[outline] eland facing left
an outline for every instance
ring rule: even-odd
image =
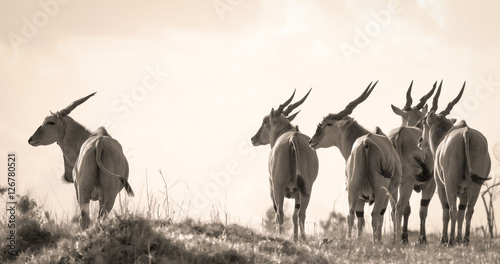
[[[112,138],[102,126],[96,132],[91,132],[68,115],[77,107],[95,94],[93,93],[75,101],[65,108],[46,117],[41,125],[29,139],[28,143],[33,146],[49,145],[56,142],[62,150],[65,170],[63,180],[69,183],[74,183],[77,197],[81,212],[80,225],[82,229],[88,228],[90,222],[89,211],[89,200],[99,200],[99,218],[104,217],[109,213],[113,206],[118,192],[125,188],[128,195],[133,196],[133,191],[128,182],[129,171],[128,162],[118,141]]]

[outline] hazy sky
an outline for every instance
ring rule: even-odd
[[[250,138],[258,129],[265,114],[288,98],[296,87],[298,97],[313,89],[294,122],[305,134],[312,135],[318,122],[327,114],[341,110],[372,81],[380,80],[370,98],[354,110],[352,116],[368,129],[373,130],[377,125],[387,132],[401,124],[400,118],[391,112],[390,103],[403,107],[407,86],[414,79],[413,97],[415,102],[430,89],[434,81],[444,79],[440,103],[442,109],[457,94],[463,82],[468,81],[464,96],[449,117],[466,118],[470,126],[484,132],[491,147],[499,141],[500,87],[500,37],[498,33],[500,2],[488,1],[283,1],[206,0],[202,1],[79,1],[61,0],[19,1],[0,1],[0,108],[2,112],[0,153],[16,152],[19,160],[18,193],[29,192],[49,210],[63,216],[65,212],[71,216],[76,212],[74,186],[62,184],[62,153],[57,145],[33,148],[26,142],[49,112],[62,109],[74,100],[96,91],[96,95],[70,113],[73,118],[93,131],[102,124],[125,146],[130,166],[130,182],[138,196],[129,200],[131,208],[147,210],[146,177],[150,193],[162,204],[164,189],[159,170],[168,178],[170,200],[190,209],[189,216],[208,218],[213,205],[221,212],[225,209],[233,222],[258,224],[270,205],[267,160],[270,147],[251,147]],[[343,190],[345,162],[337,148],[319,150],[320,172],[314,187],[306,221],[310,223],[325,218],[333,208],[347,214],[347,196]],[[436,194],[432,200],[428,231],[437,233],[441,228],[441,208]],[[420,194],[413,193],[410,228],[417,229]],[[483,205],[478,201],[473,226],[485,225]],[[292,205],[285,214],[292,215]],[[493,172],[499,163],[494,161]],[[1,167],[6,171],[6,161]]]

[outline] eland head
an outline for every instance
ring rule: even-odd
[[[458,102],[462,96],[465,88],[466,83],[465,81],[458,95],[447,105],[446,109],[440,112],[441,113],[436,113],[438,108],[438,100],[440,95],[441,89],[441,84],[439,87],[433,99],[433,104],[430,110],[430,112],[425,115],[422,120],[423,128],[422,136],[419,140],[418,144],[421,149],[430,149],[432,153],[435,153],[437,147],[443,138],[446,134],[453,126],[456,120],[457,119],[448,119],[447,116]],[[464,121],[461,125],[465,125]]]
[[[45,118],[42,124],[28,140],[28,143],[33,146],[48,145],[52,144],[56,142],[60,141],[65,131],[66,120],[65,119],[69,118],[68,116],[75,108],[83,103],[95,94],[96,92],[75,101],[69,105],[65,108],[50,115]]]
[[[287,127],[285,128],[291,127],[290,122],[294,120],[294,119],[300,111],[290,115],[292,111],[302,104],[307,98],[312,89],[312,87],[305,96],[300,100],[293,104],[289,105],[293,99],[296,91],[293,92],[292,96],[277,108],[276,110],[272,109],[271,110],[270,114],[266,115],[263,119],[261,126],[255,135],[251,139],[252,145],[257,146],[271,144],[273,145],[272,138],[272,128]]]
[[[435,82],[432,89],[425,95],[421,98],[419,103],[413,107],[411,106],[413,101],[411,96],[411,92],[413,83],[412,81],[407,91],[406,96],[406,102],[405,106],[401,109],[393,105],[391,105],[393,112],[398,115],[402,117],[402,126],[416,126],[419,120],[423,118],[427,112],[427,108],[426,101],[431,97],[434,92],[436,88],[437,82]],[[439,88],[441,87],[442,81],[440,82]]]
[[[373,86],[371,82],[368,86],[360,96],[346,106],[345,109],[337,113],[330,114],[324,118],[322,122],[319,123],[317,127],[316,132],[310,141],[310,146],[315,149],[322,148],[327,148],[333,146],[338,146],[341,142],[340,135],[340,131],[344,125],[348,122],[352,122],[352,118],[349,116],[356,107],[358,105],[367,99],[377,84],[378,81],[373,84]]]

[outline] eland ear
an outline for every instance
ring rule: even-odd
[[[391,107],[393,111],[396,115],[403,116],[405,115],[405,112],[399,108],[391,104]]]
[[[270,117],[275,117],[275,112],[277,112],[273,109],[275,108],[272,108],[270,113]]]
[[[452,118],[448,119],[450,120],[452,124],[455,124],[457,120],[456,118]]]
[[[436,116],[436,114],[434,110],[431,110],[427,115],[425,119],[424,117],[424,123],[425,121],[428,125],[435,120]]]
[[[375,129],[374,133],[378,135],[381,135],[386,136],[386,135],[378,125]]]
[[[428,105],[426,104],[422,107],[421,111],[424,115],[427,114],[428,110]]]
[[[342,118],[342,119],[337,121],[336,123],[335,121],[335,126],[340,127],[338,128],[342,128],[345,127],[353,122],[353,119],[348,117],[346,118]]]

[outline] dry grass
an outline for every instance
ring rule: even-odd
[[[451,248],[440,246],[438,236],[429,236],[429,245],[410,244],[406,246],[392,243],[387,234],[382,243],[376,244],[372,242],[368,233],[362,239],[344,239],[345,227],[338,227],[314,236],[309,236],[307,242],[293,243],[289,237],[266,234],[251,228],[235,224],[224,224],[219,221],[202,222],[187,218],[180,220],[162,220],[154,219],[145,214],[124,214],[110,217],[105,221],[94,223],[87,231],[80,231],[78,223],[57,223],[50,219],[50,215],[43,212],[30,197],[23,196],[20,201],[17,244],[19,249],[17,257],[8,257],[6,249],[6,240],[1,240],[0,251],[0,262],[25,263],[441,263],[500,263],[500,241],[474,238],[468,246],[461,245]],[[415,234],[409,240],[416,241]]]

